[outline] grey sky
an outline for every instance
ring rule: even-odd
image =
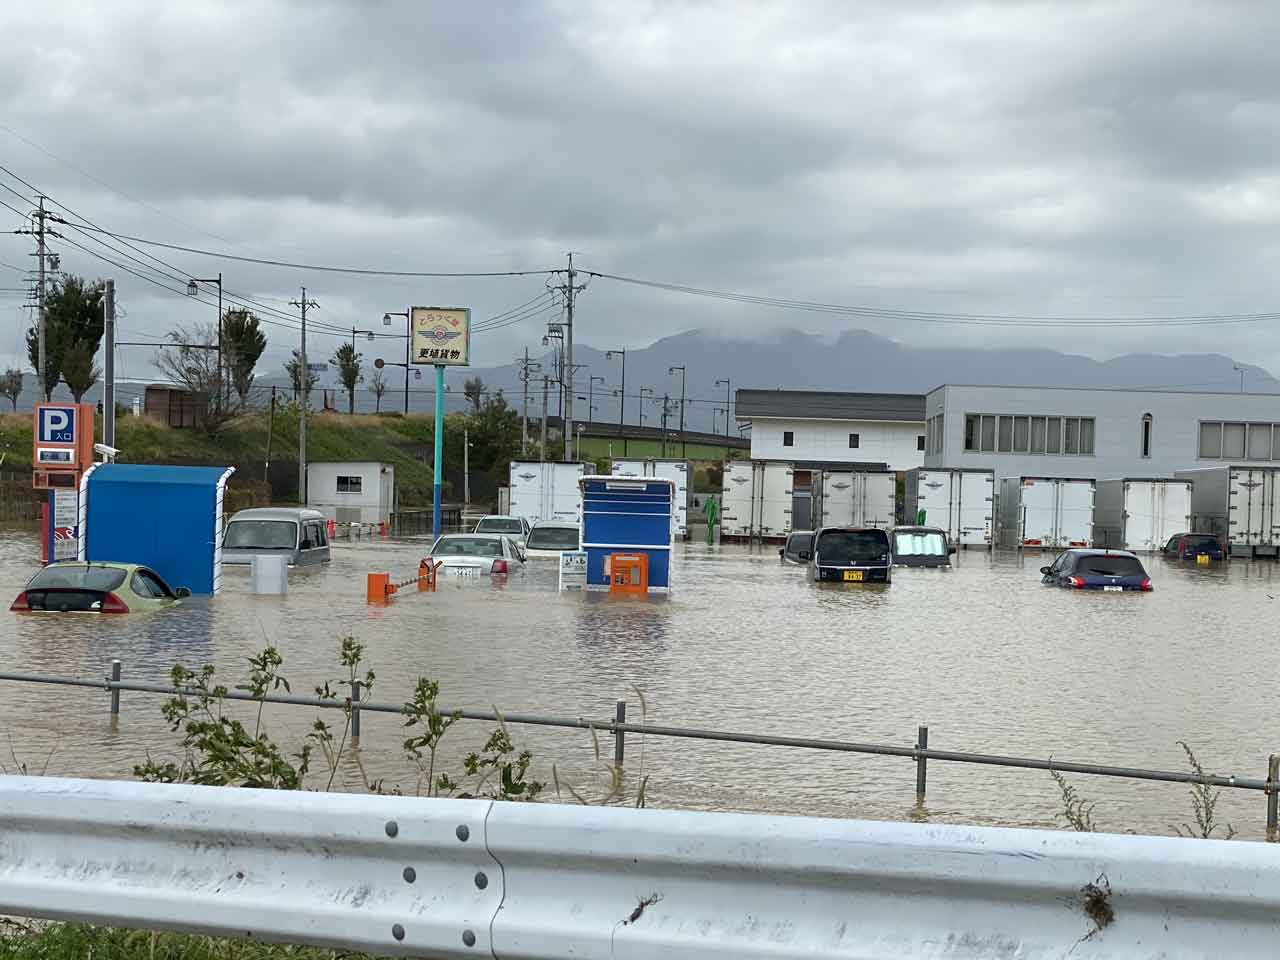
[[[405,2],[152,2],[4,4],[0,28],[16,55],[0,61],[0,122],[118,190],[117,194],[0,129],[0,161],[64,204],[116,231],[272,259],[423,270],[498,270],[559,267],[570,248],[586,269],[772,296],[947,313],[1131,316],[1269,312],[1280,302],[1275,261],[1280,204],[1280,71],[1273,56],[1280,9],[1265,5],[1135,3],[987,5],[703,2],[470,4]],[[686,297],[595,280],[581,300],[580,339],[600,347],[638,344],[693,326],[755,337],[793,326],[824,333],[861,327],[910,343],[1041,344],[1102,357],[1127,352],[1222,351],[1280,372],[1280,327],[1275,322],[1214,326],[1010,329],[826,316]],[[381,313],[413,303],[466,303],[480,320],[535,297],[543,280],[387,280],[259,267],[155,250],[184,274],[226,274],[226,284],[282,309],[305,282],[324,323],[382,329]],[[116,278],[129,333],[156,336],[175,324],[212,319],[214,312],[57,243],[66,270]],[[547,314],[476,338],[477,363],[503,363],[539,340]],[[16,296],[0,294],[0,362],[14,359],[27,317]],[[268,369],[275,373],[295,338],[288,327],[269,327]],[[0,236],[0,261],[29,266],[29,237]],[[145,375],[149,352],[137,349],[123,359],[124,374]],[[311,348],[326,358],[339,339],[327,335]],[[21,276],[0,268],[0,289]],[[20,219],[0,207],[6,230]]]

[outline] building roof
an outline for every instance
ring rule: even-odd
[[[925,422],[925,396],[921,394],[902,394],[740,389],[736,393],[736,417],[743,420],[764,418]]]

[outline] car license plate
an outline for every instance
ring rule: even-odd
[[[844,571],[843,578],[845,582],[859,582],[863,581],[864,577],[863,571],[852,571]]]
[[[479,574],[479,568],[475,567],[454,567],[450,569],[450,575],[462,577],[477,577]]]
[[[1122,592],[1124,587],[1116,585],[1105,585],[1103,588],[1104,591],[1109,592]]]

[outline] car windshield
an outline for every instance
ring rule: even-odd
[[[905,531],[894,533],[895,551],[899,556],[946,556],[947,552],[945,541],[941,532]]]
[[[1145,576],[1145,572],[1140,562],[1135,557],[1097,555],[1088,555],[1080,558],[1074,573],[1086,576],[1124,577]]]
[[[528,536],[527,547],[532,550],[549,550],[572,551],[579,549],[579,532],[577,528],[561,527],[535,527]]]
[[[789,541],[787,547],[788,552],[795,553],[810,551],[812,546],[813,534],[798,534],[792,536]]]
[[[1212,535],[1186,535],[1185,540],[1188,547],[1200,547],[1216,545],[1217,539]]]
[[[842,565],[863,563],[879,559],[888,551],[888,536],[882,531],[829,531],[818,535],[817,552],[823,565]]]
[[[51,589],[77,589],[107,592],[115,590],[125,581],[126,570],[107,567],[74,564],[62,565],[56,564],[47,567],[35,575],[28,585],[28,590]]]
[[[434,557],[464,556],[475,557],[499,557],[503,555],[501,541],[471,537],[443,537],[434,544],[431,552]]]
[[[519,519],[499,518],[483,518],[478,524],[475,532],[483,533],[523,534],[523,524]]]
[[[223,545],[225,549],[258,549],[262,550],[293,549],[297,543],[297,526],[294,521],[280,520],[245,520],[232,520],[227,528]]]

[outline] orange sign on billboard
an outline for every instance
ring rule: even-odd
[[[47,403],[35,405],[34,414],[33,445],[33,484],[36,489],[68,488],[76,486],[82,472],[92,464],[95,429],[95,408],[88,404]]]

